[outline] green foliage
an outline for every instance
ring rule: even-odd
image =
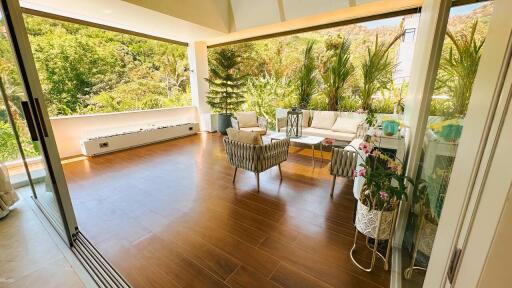
[[[314,52],[313,50],[314,46],[314,41],[309,41],[304,51],[304,55],[302,64],[298,71],[296,80],[298,99],[298,107],[302,109],[308,109],[311,100],[313,96],[317,91],[317,84],[316,66]]]
[[[245,101],[243,88],[246,82],[246,76],[241,74],[240,71],[241,56],[237,50],[229,48],[223,48],[214,52],[210,60],[209,71],[210,78],[205,79],[209,84],[209,90],[207,98],[207,103],[212,107],[214,111],[227,113],[239,110]]]
[[[344,37],[334,52],[328,56],[324,64],[326,70],[322,75],[324,86],[324,92],[328,100],[328,110],[336,111],[340,108],[339,104],[343,94],[345,86],[354,71],[354,67],[350,61],[350,40]]]
[[[481,50],[486,37],[477,37],[476,33],[478,24],[478,21],[474,21],[470,26],[469,33],[464,30],[455,34],[447,30],[447,38],[451,41],[451,45],[446,53],[442,54],[437,82],[437,90],[445,92],[449,95],[453,106],[453,114],[457,116],[465,116],[472,90],[473,83],[475,79],[481,55]]]
[[[46,101],[51,116],[82,114],[86,113],[117,112],[131,110],[173,107],[191,104],[191,99],[184,101],[182,96],[189,91],[188,72],[184,69],[188,66],[185,47],[70,23],[25,15],[25,22]],[[139,89],[135,83],[142,85]],[[4,46],[0,45],[0,53]],[[122,103],[115,106],[115,102]]]
[[[275,117],[276,107],[290,107],[294,105],[295,101],[293,94],[293,89],[289,80],[285,78],[280,79],[272,75],[265,74],[260,78],[249,78],[246,90],[246,98],[247,100],[245,108],[246,111],[256,111],[258,115],[262,116],[268,119],[269,128],[275,128]]]
[[[380,90],[387,90],[392,79],[392,73],[396,65],[389,55],[390,50],[395,43],[402,37],[403,31],[395,36],[390,42],[379,42],[378,34],[376,34],[374,45],[367,48],[366,58],[363,61],[361,68],[363,79],[360,94],[362,109],[366,111],[372,108],[372,96]]]
[[[0,121],[0,162],[3,162],[17,159],[19,155],[18,154],[18,149],[15,138],[14,134],[10,125],[8,122]]]

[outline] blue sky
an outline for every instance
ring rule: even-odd
[[[402,17],[392,17],[394,18],[390,18],[379,20],[371,21],[358,24],[364,26],[369,29],[374,29],[378,27],[387,26],[394,26],[399,25],[400,21],[401,21]],[[469,13],[481,6],[484,3],[475,3],[473,4],[465,5],[452,8],[450,12],[450,16],[464,15]]]

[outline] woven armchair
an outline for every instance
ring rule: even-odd
[[[232,128],[239,130],[243,130],[248,131],[255,132],[261,135],[265,135],[267,133],[268,125],[268,121],[265,117],[257,116],[257,122],[258,126],[252,127],[248,127],[240,128],[239,122],[238,121],[235,117],[231,117],[231,120]]]
[[[332,156],[330,168],[330,173],[333,177],[330,196],[333,197],[333,194],[335,185],[336,177],[342,177],[349,178],[353,177],[353,173],[356,167],[357,161],[357,153],[356,151],[343,148],[333,147],[332,150]]]
[[[224,137],[224,143],[227,156],[229,162],[235,169],[233,177],[233,183],[235,182],[237,170],[239,168],[256,173],[257,183],[257,189],[259,193],[259,173],[278,165],[281,180],[282,176],[280,164],[287,160],[288,155],[289,139],[275,141],[271,144],[257,145],[248,144],[232,140],[227,137]]]

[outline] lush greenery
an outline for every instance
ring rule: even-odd
[[[186,47],[80,25],[25,15],[25,21],[44,95],[50,116],[70,115],[150,109],[191,105]],[[29,139],[20,106],[23,90],[13,57],[10,44],[5,33],[0,33],[0,74],[6,87],[10,106],[27,157],[37,156],[37,149]],[[6,105],[0,100],[0,162],[19,158],[13,132],[8,123]]]
[[[42,86],[51,116],[123,111],[149,109],[191,105],[188,80],[186,48],[176,45],[70,23],[57,21],[33,16],[25,16],[25,21]]]
[[[303,61],[297,73],[296,85],[297,89],[298,101],[297,106],[302,109],[308,109],[312,96],[316,93],[317,89],[316,66],[315,59],[313,52],[314,45],[314,41],[310,41],[307,45],[304,52]]]
[[[350,40],[346,38],[342,38],[339,47],[334,47],[333,51],[327,55],[327,58],[323,65],[325,70],[322,74],[323,83],[325,84],[325,93],[328,100],[328,110],[335,111],[339,109],[339,105],[343,97],[345,86],[352,75],[354,71],[354,66],[351,61],[350,48]]]
[[[241,106],[245,103],[244,91],[242,90],[246,82],[246,76],[240,73],[240,65],[242,57],[237,50],[229,48],[222,48],[214,52],[210,60],[209,67],[209,76],[211,77],[205,79],[209,85],[209,90],[207,98],[207,102],[212,108],[216,112],[228,113],[239,110]]]

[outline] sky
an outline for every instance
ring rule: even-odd
[[[396,17],[379,20],[371,21],[358,24],[364,26],[369,29],[373,29],[384,26],[398,26],[402,18],[402,16],[398,16],[400,17]],[[468,14],[482,5],[484,4],[482,3],[475,3],[473,4],[465,5],[452,8],[450,12],[450,16],[455,16]]]

